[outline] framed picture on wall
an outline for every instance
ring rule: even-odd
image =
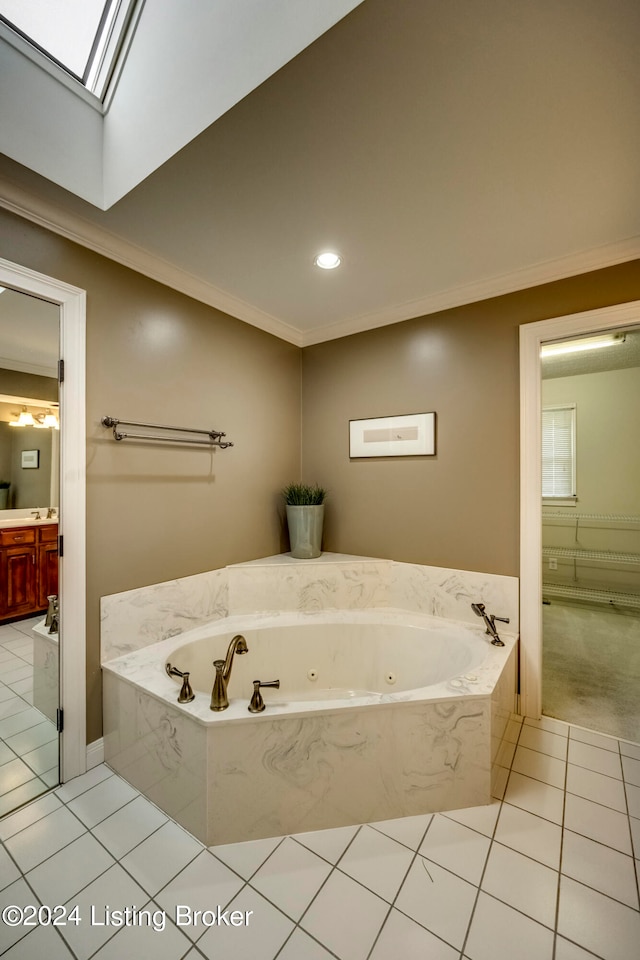
[[[22,451],[21,462],[22,469],[39,469],[39,449],[29,450]]]
[[[435,454],[435,412],[360,420],[349,421],[350,439],[350,458],[357,458],[412,456],[429,456]]]

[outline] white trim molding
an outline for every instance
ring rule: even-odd
[[[99,738],[99,739],[88,744],[86,748],[86,769],[88,770],[104,762],[104,742],[103,738]]]
[[[561,339],[640,324],[640,300],[609,307],[526,324],[520,326],[520,486],[521,494],[520,545],[521,711],[526,716],[539,717],[542,711],[542,557],[541,534],[542,523],[541,472],[541,376],[540,349],[543,342]]]
[[[61,356],[65,362],[64,382],[60,389],[61,446],[60,533],[64,538],[64,555],[60,562],[60,634],[61,638],[60,703],[64,712],[64,729],[60,738],[60,768],[62,782],[82,773],[86,770],[86,530],[85,507],[86,468],[85,391],[86,297],[85,291],[0,258],[0,285],[59,304]]]

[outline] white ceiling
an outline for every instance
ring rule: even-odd
[[[0,165],[5,204],[232,314],[301,346],[640,256],[640,57],[640,5],[634,0],[428,0],[366,0],[170,158],[105,212],[5,158]],[[318,271],[312,257],[326,246],[339,249],[344,263],[337,271]],[[149,91],[147,110],[163,111]]]

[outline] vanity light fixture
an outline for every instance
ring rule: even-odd
[[[602,348],[624,343],[625,341],[625,336],[616,334],[609,334],[583,338],[571,341],[566,341],[541,345],[540,357],[544,358],[572,353],[585,351]]]
[[[42,427],[47,428],[55,429],[59,430],[59,422],[57,418],[53,412],[48,408],[42,422]]]
[[[32,415],[27,410],[26,406],[23,406],[17,421],[11,421],[9,425],[11,426],[18,427],[35,426],[36,423]]]
[[[314,264],[319,267],[326,270],[334,269],[339,266],[341,262],[341,258],[338,253],[331,251],[324,251],[316,256],[314,259]]]

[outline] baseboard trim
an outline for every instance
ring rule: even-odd
[[[86,751],[87,769],[88,770],[104,762],[104,742],[103,737],[87,745]]]

